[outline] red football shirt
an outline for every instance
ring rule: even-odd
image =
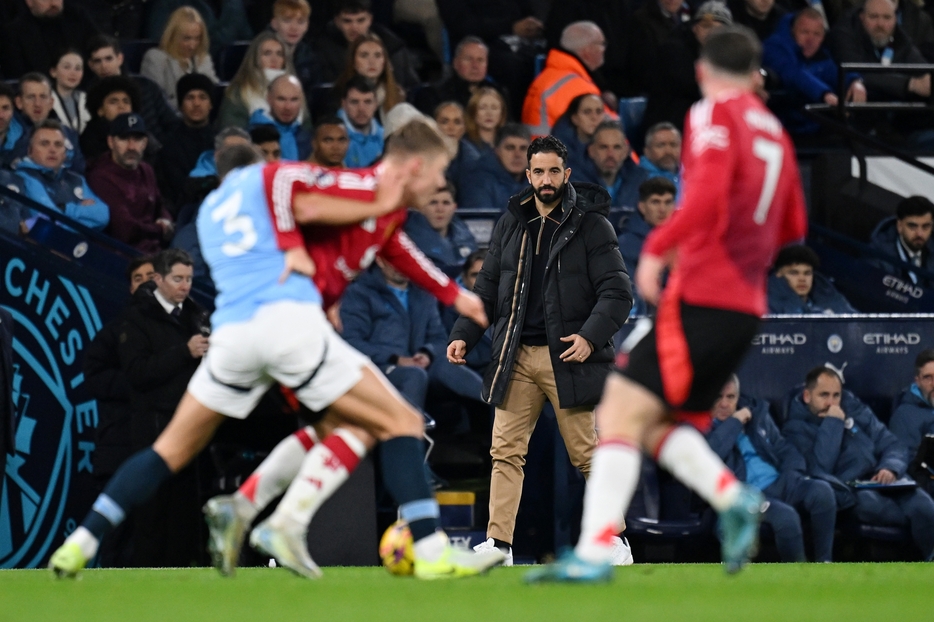
[[[374,201],[380,166],[354,170],[330,169],[305,163],[278,163],[265,166],[264,174],[268,203],[273,216],[279,247],[283,249],[304,245],[316,266],[314,281],[322,295],[324,309],[336,303],[349,283],[372,264],[376,256],[381,256],[401,273],[445,304],[452,305],[459,292],[459,287],[421,252],[402,230],[408,213],[404,207],[386,215],[351,225],[337,226],[315,225],[297,229],[292,212],[292,196],[299,192],[310,192],[363,201]]]
[[[686,119],[684,137],[682,199],[680,209],[664,224],[654,229],[644,244],[642,253],[662,257],[674,251],[675,260],[663,297],[669,304],[678,300],[694,305],[732,310],[762,316],[767,310],[765,290],[767,271],[780,247],[806,236],[807,216],[793,144],[774,115],[752,93],[732,92],[714,100],[704,99],[693,106]]]

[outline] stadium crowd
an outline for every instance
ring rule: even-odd
[[[149,442],[165,423],[206,345],[204,316],[193,301],[180,327],[158,312],[172,294],[187,302],[187,291],[171,290],[168,277],[177,265],[198,280],[208,280],[194,227],[200,203],[220,183],[214,154],[228,145],[253,142],[269,160],[307,161],[326,167],[368,167],[379,161],[386,136],[417,111],[434,119],[456,154],[447,172],[448,182],[422,210],[411,210],[404,230],[424,254],[459,283],[472,287],[486,253],[458,211],[461,207],[505,211],[511,197],[527,189],[527,150],[533,137],[552,134],[567,146],[571,181],[604,189],[626,269],[633,274],[645,236],[675,211],[680,189],[681,131],[687,111],[700,97],[693,67],[706,36],[720,25],[738,23],[750,27],[763,43],[764,63],[759,93],[802,147],[835,143],[803,109],[808,103],[927,102],[932,97],[930,72],[840,74],[839,63],[922,64],[934,61],[934,4],[904,0],[706,0],[581,0],[570,3],[524,0],[123,0],[1,0],[0,13],[0,184],[146,254],[130,271],[133,292],[140,269],[156,275],[154,284],[139,289],[117,332],[102,333],[91,365],[121,374],[131,391],[111,396],[102,387],[98,398],[116,404],[108,442],[126,434],[126,446]],[[771,521],[783,560],[804,560],[799,509],[809,514],[815,560],[830,561],[836,511],[854,509],[861,521],[910,526],[922,558],[934,555],[934,501],[920,488],[893,498],[871,491],[843,494],[849,480],[872,479],[887,485],[906,474],[925,434],[934,432],[934,355],[925,350],[891,420],[891,432],[852,394],[836,389],[836,404],[815,410],[813,392],[839,380],[832,372],[813,372],[790,399],[781,431],[762,405],[731,380],[714,410],[709,441],[740,477],[761,485],[772,501]],[[379,261],[350,288],[336,317],[347,341],[372,358],[404,396],[452,430],[464,430],[478,411],[483,375],[490,360],[490,333],[478,339],[465,367],[451,367],[443,357],[455,318],[385,262]],[[871,246],[894,260],[877,264],[909,282],[925,284],[934,267],[934,205],[925,197],[910,197],[873,232]],[[775,314],[833,314],[858,312],[820,271],[820,257],[804,245],[781,252],[769,280],[769,310]],[[934,146],[930,116],[881,114],[863,119],[876,134],[922,148]],[[26,234],[43,215],[1,201],[0,228]],[[161,358],[159,373],[134,346],[144,331],[165,331],[159,340],[175,359]],[[125,450],[118,439],[100,458],[102,477],[112,472]],[[123,429],[130,410],[152,413],[147,429]],[[653,313],[632,286],[633,316]],[[859,446],[854,425],[871,432],[872,448]],[[173,494],[184,496],[192,484],[182,479]],[[876,463],[856,464],[868,454],[883,455]],[[836,470],[848,452],[854,456],[843,473]],[[129,563],[112,550],[108,562]],[[145,563],[162,563],[153,551]]]

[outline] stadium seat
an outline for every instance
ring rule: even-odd
[[[626,135],[631,141],[634,135],[639,135],[642,125],[646,108],[647,97],[632,97],[619,99],[618,113]]]
[[[128,41],[122,41],[120,45],[124,58],[124,62],[123,67],[126,72],[133,75],[139,74],[143,57],[148,50],[158,45],[158,42],[150,40],[132,40]]]
[[[251,41],[239,41],[229,44],[221,49],[217,59],[216,68],[216,73],[221,81],[229,82],[236,73],[245,56],[247,50]]]

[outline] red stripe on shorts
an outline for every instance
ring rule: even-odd
[[[687,400],[693,380],[694,372],[690,358],[688,346],[681,320],[679,296],[670,294],[659,306],[656,321],[656,348],[665,399],[671,407],[677,408]]]

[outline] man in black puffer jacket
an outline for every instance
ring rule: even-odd
[[[493,461],[488,539],[482,546],[502,548],[509,557],[523,481],[523,467],[530,437],[546,398],[553,404],[571,462],[587,476],[596,439],[593,408],[601,396],[603,384],[614,360],[612,338],[627,318],[632,305],[631,286],[612,225],[607,220],[610,198],[604,188],[590,184],[568,185],[567,150],[558,138],[548,136],[534,140],[528,150],[528,177],[532,187],[510,198],[506,212],[493,230],[489,250],[473,290],[483,301],[493,327],[492,363],[485,374],[483,399],[496,406],[491,453]],[[484,329],[462,316],[451,331],[448,355],[450,361],[463,364],[465,354],[481,339]]]

